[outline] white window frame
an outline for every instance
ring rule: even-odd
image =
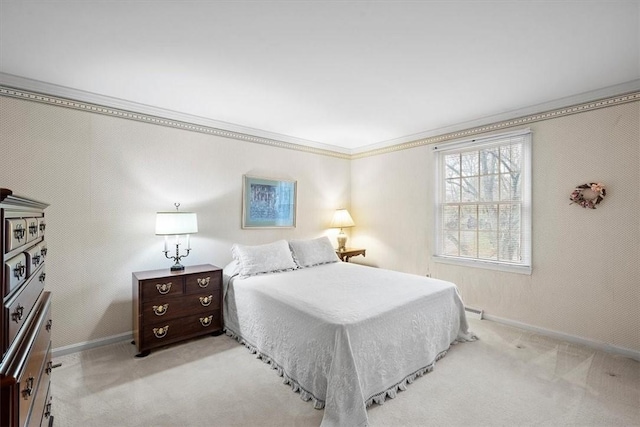
[[[523,274],[531,274],[532,268],[532,243],[531,224],[532,202],[531,129],[523,129],[517,131],[439,144],[433,147],[435,168],[434,191],[434,248],[432,259],[437,262],[490,269]],[[444,200],[444,172],[442,165],[444,155],[464,151],[471,151],[494,145],[503,145],[499,141],[507,141],[513,137],[522,137],[521,191],[520,246],[521,256],[519,262],[496,261],[478,258],[449,255],[444,254],[442,248],[443,225],[441,225]]]

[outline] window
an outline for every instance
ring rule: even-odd
[[[436,204],[435,249],[434,260],[531,274],[531,132],[527,130],[470,140],[447,143],[434,147],[436,167]]]

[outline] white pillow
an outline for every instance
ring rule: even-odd
[[[338,262],[339,259],[328,237],[325,236],[320,238],[308,240],[293,240],[289,242],[294,261],[301,268],[309,267],[317,265]]]
[[[293,260],[288,243],[284,240],[280,240],[275,242],[267,244],[254,246],[249,246],[234,244],[231,250],[233,258],[238,261],[240,277],[246,277],[261,274],[295,269],[296,265]]]

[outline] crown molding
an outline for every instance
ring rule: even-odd
[[[350,151],[352,160],[441,142],[528,124],[540,121],[640,100],[640,78],[629,82],[592,91],[504,113],[429,131],[371,145]]]
[[[188,114],[71,88],[30,79],[5,73],[0,73],[0,95],[101,114],[159,125],[261,144],[347,159],[350,159],[350,150],[344,148],[298,138]]]
[[[0,96],[4,96],[100,114],[174,128],[271,146],[350,160],[378,155],[509,128],[546,120],[640,100],[640,79],[512,111],[479,119],[354,149],[349,149],[297,138],[178,112],[38,81],[0,72]]]

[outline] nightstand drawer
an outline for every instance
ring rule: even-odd
[[[202,293],[213,292],[221,288],[221,271],[215,271],[207,272],[195,275],[190,275],[186,277],[185,293],[188,294]]]
[[[163,322],[147,325],[142,330],[142,341],[146,347],[153,347],[162,345],[178,339],[182,336],[181,319],[174,319]]]
[[[182,330],[185,336],[195,334],[200,334],[204,332],[215,331],[221,328],[221,313],[219,309],[205,313],[186,317],[182,321]]]
[[[141,284],[142,301],[148,301],[158,299],[165,297],[170,297],[183,294],[183,277],[168,277],[155,280],[144,280]]]

